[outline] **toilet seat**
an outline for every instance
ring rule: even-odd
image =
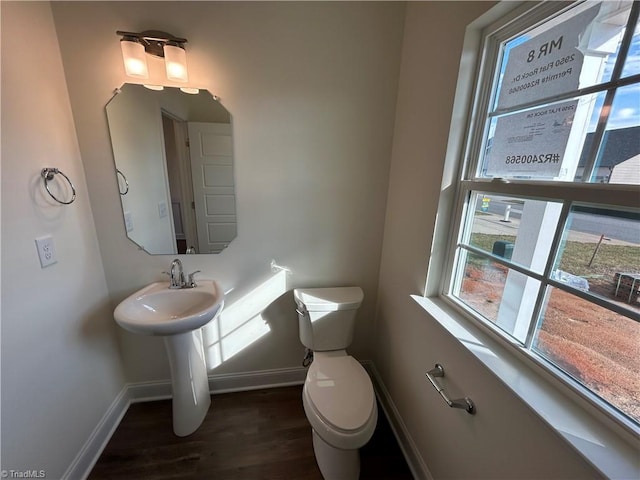
[[[368,442],[372,435],[377,422],[377,406],[371,380],[361,364],[349,355],[335,356],[325,356],[318,352],[309,369],[303,390],[303,403],[306,415],[313,428],[324,441],[335,447],[343,449],[358,449]]]

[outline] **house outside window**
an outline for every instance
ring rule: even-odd
[[[605,411],[637,431],[640,420],[640,45],[639,2],[612,2],[544,3],[523,14],[494,24],[485,30],[456,201],[457,221],[451,232],[456,241],[450,250],[441,295],[466,314],[498,333]]]

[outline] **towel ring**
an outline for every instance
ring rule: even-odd
[[[118,169],[116,169],[117,174],[118,174],[121,176],[125,183],[126,189],[124,192],[120,191],[120,185],[118,181],[118,186],[119,194],[122,196],[126,195],[129,191],[129,184],[127,179],[125,175]]]
[[[73,203],[76,197],[76,191],[74,186],[69,177],[57,168],[43,168],[41,172],[42,177],[44,182],[45,188],[51,197],[56,201],[61,204],[67,205]],[[48,181],[52,180],[55,174],[59,174],[63,176],[66,180],[71,188],[72,194],[72,198],[68,201],[64,201],[57,198],[50,190],[48,185]]]

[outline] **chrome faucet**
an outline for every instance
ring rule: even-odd
[[[170,279],[170,284],[169,288],[173,289],[177,289],[184,288],[186,283],[185,281],[182,263],[179,259],[174,259],[171,264],[169,275]]]
[[[171,264],[170,272],[162,272],[169,276],[170,282],[169,289],[176,289],[193,288],[198,286],[194,278],[195,274],[201,272],[198,270],[193,272],[188,275],[188,279],[186,282],[182,264],[179,259],[174,259]]]

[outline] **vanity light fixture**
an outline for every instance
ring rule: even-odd
[[[120,43],[126,74],[133,77],[146,79],[148,76],[148,68],[145,55],[145,50],[143,45],[138,38],[127,36],[123,36]]]
[[[164,90],[164,86],[160,85],[147,84],[143,84],[144,87],[150,90],[156,91],[160,91]]]
[[[166,76],[169,80],[177,82],[188,82],[188,77],[185,47],[186,39],[177,37],[162,31],[148,30],[140,33],[120,31],[115,32],[122,37],[120,41],[126,75],[138,78],[148,78],[149,76],[145,53],[165,59]]]
[[[171,42],[164,45],[164,51],[166,74],[168,79],[177,82],[188,82],[188,76],[186,60],[186,53],[183,44],[178,44],[174,42]]]
[[[196,95],[199,94],[200,90],[198,88],[186,87],[181,87],[180,89],[183,93]]]

